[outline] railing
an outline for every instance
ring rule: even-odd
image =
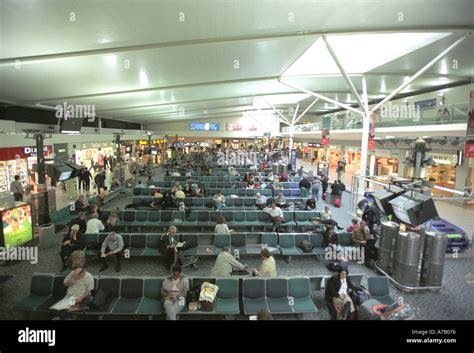
[[[464,123],[467,121],[468,106],[466,101],[465,103],[460,103],[448,105],[440,105],[433,107],[416,110],[409,107],[400,108],[401,110],[398,114],[387,112],[377,114],[375,128],[386,127],[420,126],[429,125],[438,125]],[[342,118],[337,118],[333,116],[331,120],[331,130],[362,129],[362,116],[354,114],[351,117],[344,113]],[[319,122],[318,123],[297,125],[293,128],[294,133],[320,131],[323,123]],[[284,127],[282,130],[283,133],[289,133],[289,127]],[[398,109],[401,105],[396,105],[394,109]]]

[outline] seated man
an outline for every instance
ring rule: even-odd
[[[337,222],[333,219],[332,214],[328,206],[325,206],[324,210],[320,212],[321,221],[322,219],[321,223],[335,227],[339,230],[342,230],[343,228],[344,227],[340,227]]]
[[[71,272],[64,280],[64,284],[67,288],[66,296],[59,302],[49,308],[53,310],[64,310],[66,309],[71,312],[82,310],[92,301],[91,292],[94,288],[94,281],[93,277],[90,273],[85,271],[82,267],[78,267]]]
[[[142,184],[142,181],[138,181],[138,184],[134,187],[139,188],[145,188],[145,186],[146,185]]]
[[[283,212],[280,207],[279,207],[274,203],[272,203],[272,205],[265,208],[263,211],[264,212],[270,215],[274,228],[273,228],[272,232],[278,231],[280,224],[284,221],[284,217]]]
[[[118,179],[112,178],[111,185],[111,189],[114,190],[120,187],[121,185],[120,181]]]
[[[238,261],[237,261],[231,253],[230,255],[230,247],[224,247],[221,253],[217,257],[216,262],[212,269],[211,273],[211,277],[230,277],[233,269],[235,268],[242,271],[247,267]]]
[[[164,258],[166,267],[170,268],[175,261],[176,246],[179,240],[179,236],[177,233],[177,228],[174,226],[170,226],[167,233],[163,234],[160,239],[160,250],[161,254]]]
[[[258,209],[263,210],[267,205],[267,200],[266,196],[262,195],[259,193],[257,193],[256,196],[256,205]]]
[[[277,197],[276,197],[274,201],[278,207],[282,208],[286,208],[287,206],[285,196],[284,198],[283,193],[280,192]]]
[[[84,197],[84,195],[80,195],[76,201],[74,207],[75,205],[75,211],[78,212],[83,212],[88,210],[88,206],[86,201]]]
[[[107,257],[114,257],[116,262],[116,272],[121,272],[121,259],[123,255],[124,242],[122,236],[112,231],[104,240],[102,244],[100,256],[100,261],[102,262],[102,266],[100,272],[104,271],[108,268]]]
[[[214,206],[216,209],[217,210],[221,210],[224,206],[225,208],[225,199],[224,194],[223,196],[219,190],[214,196],[213,198]]]
[[[63,239],[60,252],[60,255],[63,265],[61,272],[63,272],[68,266],[67,261],[73,252],[77,250],[82,250],[84,247],[84,238],[83,233],[80,232],[80,226],[76,224],[71,227],[69,232]]]
[[[161,294],[164,299],[164,307],[166,314],[168,320],[175,320],[178,313],[185,307],[186,303],[185,301],[187,293],[189,290],[189,280],[186,276],[182,275],[182,270],[180,265],[174,265],[171,270],[172,271],[172,275],[165,278],[162,285]]]
[[[185,198],[185,194],[182,190],[181,185],[175,193],[175,198],[178,199],[183,199]]]
[[[372,239],[369,230],[364,221],[360,222],[359,227],[352,232],[352,243],[357,246],[365,246],[367,242],[368,239]]]

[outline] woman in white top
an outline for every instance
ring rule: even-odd
[[[98,214],[96,213],[92,213],[89,220],[87,224],[86,234],[98,234],[99,232],[104,230],[105,228],[102,222],[98,218]]]
[[[224,217],[223,216],[219,216],[217,219],[217,223],[215,227],[215,234],[223,234],[230,235],[230,231],[226,223],[226,221]]]

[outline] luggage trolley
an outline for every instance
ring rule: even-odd
[[[175,247],[175,255],[174,264],[178,264],[179,265],[183,268],[188,266],[192,266],[194,270],[198,270],[198,256],[190,255],[192,256],[186,256],[182,253],[185,248],[186,243],[178,243]]]

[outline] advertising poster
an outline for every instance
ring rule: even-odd
[[[329,137],[330,133],[331,117],[329,116],[324,116],[323,119],[323,127],[321,139],[321,144],[326,145],[327,145],[330,143],[330,139]]]
[[[474,91],[470,91],[470,102],[468,110],[467,131],[467,139],[465,143],[464,157],[467,158],[474,158]]]
[[[3,247],[12,247],[19,246],[33,239],[33,236],[31,214],[31,205],[25,205],[13,209],[2,211],[3,231]]]
[[[375,139],[374,141],[375,135],[375,129],[376,117],[376,113],[374,112],[373,111],[370,118],[369,127],[368,147],[368,151],[376,149],[375,148]]]

